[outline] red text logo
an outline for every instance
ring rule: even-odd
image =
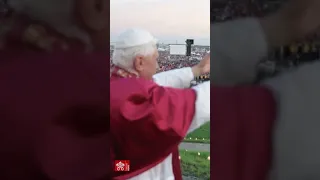
[[[115,164],[114,169],[116,171],[130,171],[130,161],[128,160],[115,160]]]

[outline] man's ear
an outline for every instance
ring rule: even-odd
[[[110,12],[109,14],[110,7],[109,0],[75,0],[76,4],[76,12],[78,17],[82,22],[83,25],[88,29],[94,31],[101,31],[107,28],[109,28],[109,22],[105,19],[109,18]]]
[[[136,71],[142,71],[144,67],[143,64],[144,66],[144,57],[140,55],[136,56],[136,57],[134,61],[134,67]]]

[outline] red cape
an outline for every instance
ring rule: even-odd
[[[0,141],[1,145],[0,152],[0,179],[31,180],[45,179],[66,180],[76,179],[81,180],[101,179],[110,180],[108,172],[111,168],[109,159],[110,155],[108,143],[109,117],[108,111],[109,99],[109,87],[107,83],[108,75],[108,54],[88,54],[77,52],[53,53],[49,54],[35,51],[24,51],[16,49],[10,51],[0,51],[0,90],[1,108],[0,117],[1,121],[0,128]]]
[[[111,171],[110,156],[109,121],[109,88],[107,80],[109,76],[109,52],[101,53],[84,53],[84,46],[78,42],[63,38],[47,28],[47,35],[51,36],[57,41],[52,44],[50,53],[45,53],[36,40],[39,24],[32,24],[28,21],[19,22],[22,19],[16,19],[14,26],[6,36],[4,46],[0,48],[0,91],[1,105],[0,117],[1,121],[0,128],[0,141],[1,145],[0,152],[0,179],[29,180],[47,179],[64,180],[70,180],[74,179],[81,180],[109,180]],[[61,39],[68,48],[62,48]]]
[[[245,86],[247,87],[223,88],[215,87],[211,89],[211,106],[212,110],[211,133],[211,179],[222,180],[267,180],[268,173],[270,169],[271,157],[271,147],[272,129],[276,114],[276,105],[273,96],[269,90],[265,88],[257,86]]]
[[[112,158],[115,160],[130,160],[130,172],[126,173],[114,173],[114,179],[124,180],[133,177],[142,173],[158,164],[166,158],[169,154],[173,153],[173,168],[175,179],[181,179],[180,163],[178,159],[178,146],[186,135],[194,116],[196,95],[194,90],[190,89],[183,89],[165,88],[158,85],[151,81],[133,78],[127,78],[123,79],[115,79],[110,81],[110,112],[112,112],[110,116],[111,123],[112,151]]]

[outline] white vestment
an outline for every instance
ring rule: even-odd
[[[320,180],[320,156],[317,155],[320,150],[320,142],[317,137],[320,137],[320,112],[317,107],[320,107],[320,61],[306,65],[302,66],[291,72],[286,72],[281,75],[265,81],[262,85],[268,88],[273,92],[277,102],[277,117],[275,126],[274,141],[274,155],[272,173],[270,177],[271,180]],[[261,59],[266,57],[268,50],[265,35],[258,21],[253,18],[248,18],[217,24],[213,24],[211,28],[211,79],[215,85],[226,85],[233,86],[246,83],[252,83],[256,76],[258,63]],[[189,68],[183,68],[184,69],[170,71],[159,74],[155,76],[155,80],[161,85],[182,88],[188,88],[193,77]],[[173,180],[171,155],[161,163],[149,170],[131,179],[136,180]],[[209,83],[196,86],[198,96],[196,108],[199,109],[202,102],[207,102],[203,98],[208,98]],[[200,119],[199,122],[195,116],[194,122],[190,128],[190,132],[209,120]],[[206,117],[210,117],[210,113],[203,111],[201,116]]]
[[[270,176],[270,180],[320,180],[320,157],[318,154],[320,151],[320,142],[317,137],[320,137],[320,112],[318,109],[320,106],[320,62],[314,62],[302,66],[269,79],[261,84],[272,91],[277,102],[277,120],[276,118],[273,146],[273,165]],[[246,18],[219,24],[212,25],[211,30],[211,77],[212,83],[219,85],[234,85],[246,83],[252,83],[256,74],[257,70],[256,66],[259,61],[267,56],[267,45],[264,33],[257,19],[251,18]]]
[[[254,80],[256,72],[256,65],[262,57],[266,56],[267,52],[267,45],[259,23],[253,19],[245,19],[247,20],[234,21],[226,23],[216,24],[212,25],[211,32],[211,78],[214,84],[225,85],[233,85],[250,82]],[[188,88],[194,77],[190,68],[183,68],[157,74],[153,77],[159,85],[180,88]],[[169,155],[162,163],[139,175],[130,179],[131,180],[173,180],[174,178],[172,168],[172,155]],[[196,108],[199,109],[204,108],[202,102],[206,102],[210,98],[209,94],[210,88],[209,81],[194,87],[193,88],[197,89],[197,103]],[[195,117],[188,132],[190,132],[199,127],[211,119],[199,118]],[[206,117],[206,115],[210,118],[210,110],[205,107],[203,114],[198,113],[199,116]],[[200,96],[199,94],[204,94]]]
[[[197,94],[197,99],[195,105],[196,111],[192,122],[189,128],[188,133],[193,131],[210,120],[210,80],[200,85],[192,87],[194,88]],[[185,68],[177,69],[156,74],[153,78],[156,83],[162,86],[172,87],[179,88],[189,88],[191,82],[194,78],[192,71],[190,67]],[[172,163],[172,153],[167,158],[160,163],[154,167],[134,177],[130,178],[130,180],[174,180],[174,177]]]

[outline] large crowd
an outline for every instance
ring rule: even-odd
[[[222,1],[212,2],[211,7],[211,22],[221,22],[234,19],[241,17],[256,16],[262,16],[271,12],[273,12],[277,10],[281,5],[281,0],[266,0],[264,1],[260,0],[242,1],[230,0],[228,1]]]
[[[192,50],[191,56],[181,55],[170,55],[170,54],[169,50],[163,50],[159,51],[159,55],[158,62],[159,65],[158,72],[160,72],[186,67],[191,67],[199,63],[199,62],[205,55],[209,50],[211,48],[208,46],[202,46],[204,47],[196,46],[198,47],[193,47]],[[195,80],[200,81],[204,81],[209,80],[209,74],[205,74],[199,77],[195,77]],[[111,59],[110,60],[110,64],[112,64],[112,59],[113,49],[111,46],[110,51],[110,55]]]
[[[226,2],[213,2],[211,6],[211,14],[210,12],[212,22],[221,22],[234,19],[235,18],[248,16],[248,12],[249,12],[247,4],[242,2],[232,1],[228,1]]]
[[[316,60],[320,58],[320,50],[319,35],[315,34],[307,37],[298,42],[293,42],[292,44],[275,49],[270,52],[269,58],[261,61],[260,69],[261,73],[257,79],[261,79],[261,77],[266,77],[274,75],[284,70],[289,69],[303,63],[312,61]],[[281,7],[284,1],[285,0],[261,0],[241,1],[229,0],[231,1],[216,2],[211,5],[211,22],[215,23],[218,22],[222,22],[235,19],[241,17],[260,17],[275,11]]]
[[[204,46],[201,48],[192,48],[191,52],[192,50],[191,56],[179,55],[170,55],[170,54],[169,50],[165,50],[159,51],[159,57],[158,61],[159,65],[159,71],[164,71],[171,70],[176,68],[189,67],[193,66],[199,62],[202,58],[208,52],[209,48],[209,46]]]

